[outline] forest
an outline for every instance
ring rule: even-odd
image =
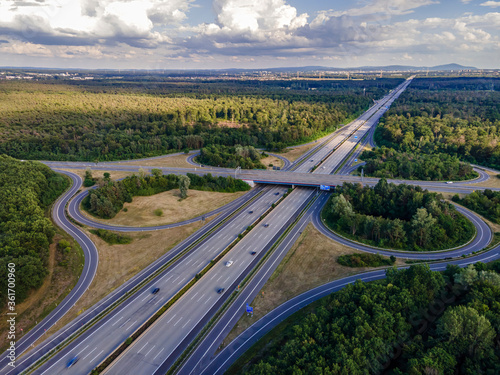
[[[500,348],[498,342],[500,324],[500,261],[490,264],[476,263],[463,270],[452,264],[442,273],[431,271],[428,265],[415,265],[407,269],[390,268],[386,272],[386,278],[380,281],[366,283],[359,281],[319,301],[318,306],[295,325],[286,328],[283,334],[266,346],[254,363],[245,370],[245,374],[256,375],[338,375],[342,374],[357,375],[365,374],[412,375],[500,374]]]
[[[334,130],[340,125],[364,111],[372,102],[402,81],[401,79],[379,79],[366,81],[312,82],[294,82],[276,81],[272,83],[210,82],[199,83],[183,82],[165,84],[123,82],[61,83],[50,81],[44,83],[0,81],[0,152],[21,159],[88,161],[120,160],[153,156],[214,145],[265,147],[275,149],[312,140]]]
[[[261,153],[252,146],[245,146],[237,145],[233,147],[232,146],[216,145],[212,145],[203,148],[200,150],[200,154],[196,159],[200,164],[204,164],[219,167],[235,168],[239,166],[244,169],[267,169],[260,161],[262,157]]]
[[[414,80],[383,117],[375,133],[375,139],[378,145],[392,148],[398,151],[416,154],[446,154],[457,157],[464,161],[500,169],[500,78],[419,78]]]
[[[161,169],[152,169],[152,175],[146,175],[143,172],[138,175],[133,175],[122,180],[114,181],[108,177],[98,181],[98,185],[96,189],[89,190],[89,194],[82,200],[82,207],[95,216],[106,219],[112,218],[122,209],[125,202],[131,203],[134,196],[149,196],[173,189],[180,188],[180,181],[182,177],[174,174],[163,175]],[[230,177],[214,177],[210,174],[200,176],[189,173],[187,174],[189,188],[196,190],[223,192],[228,192],[245,191],[250,190],[250,186],[246,182]]]
[[[460,161],[456,155],[441,154],[427,154],[408,152],[398,152],[392,148],[383,147],[376,148],[371,151],[364,151],[360,157],[367,164],[358,168],[358,170],[364,169],[364,173],[368,176],[383,178],[400,178],[412,180],[417,180],[438,181],[449,180],[456,181],[473,179],[479,176],[473,169],[471,165]]]
[[[474,211],[490,220],[495,223],[500,224],[500,192],[487,189],[483,191],[474,191],[471,193],[466,195],[461,199],[458,194],[454,195],[452,198],[453,201],[458,203]]]
[[[375,246],[415,251],[428,251],[452,248],[465,243],[471,239],[475,232],[474,226],[463,215],[459,214],[453,205],[444,201],[442,195],[435,193],[431,193],[417,186],[388,184],[385,179],[380,179],[376,186],[372,188],[358,184],[345,183],[341,186],[337,187],[323,210],[323,216],[330,228],[349,238]]]
[[[23,301],[27,296],[30,290],[40,287],[47,273],[49,254],[49,246],[55,233],[55,229],[50,220],[44,213],[47,208],[69,185],[68,179],[54,172],[48,167],[38,162],[20,161],[5,155],[0,155],[0,199],[2,203],[0,207],[0,297],[2,306],[7,300],[7,264],[12,263],[16,264],[16,303]]]

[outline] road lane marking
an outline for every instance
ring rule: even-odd
[[[187,324],[192,320],[190,319],[180,328],[183,329],[184,329]]]
[[[126,330],[130,329],[137,321],[134,321]]]
[[[168,323],[177,315],[175,314],[166,322]]]
[[[205,303],[206,304],[210,301],[211,297],[209,296]]]
[[[153,359],[154,360],[157,358],[164,349],[165,348],[162,348]]]
[[[145,349],[143,348],[147,346],[146,345],[149,343],[147,341],[143,346],[144,347],[140,347],[142,348],[138,350],[140,351],[136,352],[139,353],[143,350],[141,349]]]
[[[144,355],[146,356],[154,349],[155,345],[151,346],[153,347]]]
[[[178,276],[173,280],[172,281],[173,284],[178,278],[179,280],[180,276],[180,275]]]
[[[94,358],[90,360],[90,363],[92,363],[98,356],[102,354],[104,350],[101,350],[101,352],[97,354]]]
[[[227,282],[230,277],[229,275],[223,283],[224,284]]]
[[[201,298],[198,298],[197,302],[199,302],[205,295],[204,294],[199,297]]]
[[[180,317],[178,321],[174,324],[174,328],[183,318],[184,317]]]
[[[95,348],[90,352],[86,355],[86,356],[81,359],[84,360],[90,355],[90,354],[94,352],[97,348]]]
[[[198,296],[199,292],[200,291],[196,292],[197,293],[193,295],[190,299],[190,300],[194,299],[194,296],[195,298],[197,294]]]
[[[112,326],[113,326],[118,323],[122,318],[123,320],[123,316],[121,317],[112,324]]]
[[[184,278],[182,278],[177,284],[177,285],[181,284],[184,280]]]
[[[130,322],[130,318],[128,319],[123,323],[119,326],[120,328],[125,325],[129,320]]]
[[[88,346],[84,346],[86,347],[84,348],[79,352],[76,354],[79,355],[87,348],[88,348],[89,345],[86,345]]]

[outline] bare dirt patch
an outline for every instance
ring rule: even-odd
[[[362,252],[338,243],[323,235],[310,223],[297,241],[251,304],[254,309],[254,317],[243,316],[223,342],[229,343],[248,327],[273,309],[290,299],[308,290],[334,280],[377,268],[366,267],[362,268],[352,268],[343,266],[337,263],[337,258],[342,255]],[[397,259],[396,265],[402,265],[405,261]]]
[[[86,233],[96,245],[99,253],[99,264],[96,275],[90,287],[70,311],[54,326],[48,331],[49,335],[54,333],[96,303],[133,276],[171,249],[178,243],[190,235],[201,227],[201,222],[165,230],[134,233],[128,233],[133,239],[132,244],[120,245],[110,245],[98,237],[86,231]],[[41,342],[40,339],[35,345]]]
[[[162,167],[185,168],[194,168],[196,167],[187,162],[187,158],[190,154],[182,154],[178,155],[168,156],[153,159],[145,161],[136,161],[132,160],[122,164],[131,165],[143,166],[154,167]]]
[[[124,203],[124,209],[117,214],[113,219],[99,219],[89,214],[82,209],[81,212],[92,220],[112,225],[137,226],[151,226],[169,224],[191,219],[207,213],[236,199],[247,192],[226,193],[212,192],[193,190],[188,190],[188,197],[181,200],[178,189],[168,191],[147,197],[140,196],[134,197],[132,203]],[[160,210],[162,214],[158,215],[156,210]]]
[[[288,149],[281,153],[275,153],[285,157],[290,161],[292,162],[296,160],[305,153],[311,149],[319,144],[319,141],[314,143],[301,146],[299,146]]]
[[[110,173],[110,176],[112,180],[122,179],[126,177],[131,176],[134,174],[137,174],[137,172],[114,171],[96,170],[92,170],[92,167],[91,169],[93,178],[103,178],[104,173]],[[77,174],[78,175],[84,179],[85,175],[86,169],[65,169],[61,168],[60,170],[61,170]]]

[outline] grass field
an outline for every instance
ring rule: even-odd
[[[107,220],[94,217],[82,210],[82,213],[93,220],[113,225],[136,226],[150,226],[168,224],[174,223],[186,220],[202,215],[226,204],[246,193],[247,192],[225,193],[200,191],[196,190],[189,190],[187,198],[180,201],[179,190],[176,189],[150,196],[143,197],[143,196],[134,197],[132,203],[125,203],[124,210],[120,211],[114,218]],[[162,211],[162,216],[158,215],[159,211]]]
[[[90,287],[70,311],[47,332],[49,335],[54,333],[100,300],[155,260],[170,250],[178,243],[200,228],[202,223],[198,222],[192,224],[165,230],[135,233],[129,234],[134,239],[131,244],[121,245],[109,245],[97,236],[86,231],[86,233],[96,245],[99,253],[99,264],[96,275]],[[46,338],[44,336],[36,345]]]
[[[352,268],[343,266],[337,263],[337,258],[341,255],[357,253],[361,252],[349,247],[340,244],[327,238],[314,228],[313,224],[309,224],[292,248],[251,304],[254,309],[254,317],[244,315],[229,334],[224,341],[226,344],[230,342],[253,323],[278,306],[290,299],[306,291],[330,281],[373,269],[369,267],[361,268]],[[397,259],[396,265],[405,264],[402,260]]]
[[[292,162],[296,160],[305,153],[311,149],[319,144],[319,141],[318,143],[306,144],[308,145],[299,146],[288,149],[281,153],[275,153],[285,157],[290,161]]]
[[[138,173],[134,172],[114,171],[96,170],[92,170],[92,174],[93,178],[102,178],[104,173],[110,173],[111,179],[114,180],[121,179]],[[66,169],[62,168],[59,170],[61,170],[77,174],[78,175],[84,179],[85,174],[86,170],[84,169]]]
[[[280,159],[274,156],[269,156],[260,160],[261,163],[266,166],[268,170],[272,170],[274,168],[270,167],[269,168],[269,164],[273,164],[271,165],[282,168],[284,166],[284,162]]]
[[[180,154],[182,155],[167,156],[146,161],[137,161],[131,160],[126,162],[122,162],[122,164],[133,165],[145,166],[150,167],[162,167],[185,168],[194,168],[196,167],[190,164],[186,161],[189,154]]]
[[[473,186],[489,188],[500,188],[500,178],[496,178],[497,174],[495,173],[490,172],[486,171],[490,177],[487,181],[479,183],[471,184],[469,186],[473,187]]]

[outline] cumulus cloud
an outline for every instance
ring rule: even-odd
[[[350,9],[345,11],[332,11],[330,15],[335,16],[349,15],[350,16],[360,16],[377,14],[392,15],[402,15],[412,13],[417,8],[428,5],[438,3],[434,0],[375,0],[363,7]]]
[[[500,7],[500,1],[486,1],[486,2],[479,4],[482,6],[491,7],[493,8]]]
[[[0,13],[2,17],[0,21],[0,34],[28,42],[45,45],[88,45],[124,43],[135,47],[150,48],[169,41],[169,37],[162,32],[162,27],[178,23],[186,18],[186,13],[190,8],[192,0],[46,0],[28,1],[6,0],[0,6]]]

